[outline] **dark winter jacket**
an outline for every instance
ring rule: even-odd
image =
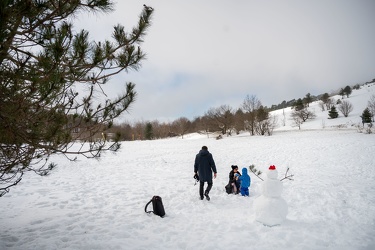
[[[212,180],[212,171],[217,174],[216,166],[211,153],[207,150],[202,149],[196,156],[195,161],[194,168],[194,172],[198,172],[199,178],[201,182],[213,181]]]
[[[231,170],[229,174],[229,183],[231,183],[235,182],[234,175],[234,170]],[[236,172],[240,175],[241,175],[238,171]]]
[[[247,172],[247,168],[243,168],[242,170],[242,174],[239,178],[239,179],[241,182],[241,187],[250,187],[251,183],[251,179]]]

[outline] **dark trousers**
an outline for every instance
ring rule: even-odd
[[[206,195],[207,194],[209,193],[211,189],[213,184],[212,179],[211,181],[207,181],[208,186],[207,187],[205,191]],[[200,196],[203,197],[204,182],[202,181],[200,181],[199,192]]]

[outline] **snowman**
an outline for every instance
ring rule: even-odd
[[[254,200],[255,220],[264,224],[264,225],[271,226],[279,225],[285,220],[288,211],[288,207],[286,202],[281,196],[283,186],[281,181],[277,179],[278,173],[275,166],[271,165],[267,173],[267,179],[263,182],[261,187],[262,195]]]

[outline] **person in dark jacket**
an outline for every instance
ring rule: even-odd
[[[228,184],[231,189],[230,188],[230,192],[228,192],[229,190],[226,192],[231,193],[238,194],[240,190],[240,181],[238,177],[242,175],[238,172],[238,166],[236,165],[232,165],[231,167],[232,169],[229,174],[229,182]]]
[[[217,174],[216,166],[213,157],[211,153],[209,153],[207,146],[203,146],[202,148],[196,156],[195,159],[194,169],[194,173],[197,174],[198,173],[200,183],[199,190],[200,199],[203,200],[204,196],[205,196],[207,200],[210,200],[209,193],[212,187],[213,183],[212,172],[214,173],[214,178],[216,178]],[[207,187],[204,193],[203,192],[204,186],[204,182],[207,182]]]

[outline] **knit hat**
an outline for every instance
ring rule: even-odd
[[[272,164],[269,168],[269,170],[276,170],[276,167],[273,165]]]
[[[238,166],[237,165],[233,165],[231,166],[232,170],[237,169],[238,169]]]

